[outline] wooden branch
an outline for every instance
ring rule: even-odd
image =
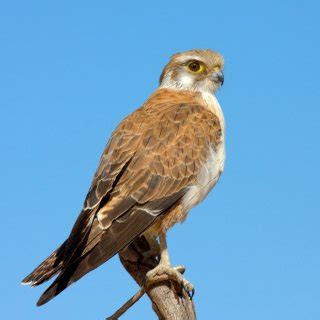
[[[153,309],[160,320],[196,320],[196,315],[193,300],[192,301],[187,293],[174,283],[167,281],[162,283],[159,283],[147,290],[147,294],[151,300]],[[143,288],[146,273],[154,268],[158,263],[158,259],[159,253],[155,253],[147,258],[143,257],[143,253],[147,252],[150,248],[148,243],[144,237],[138,239],[119,254],[120,260],[124,267],[135,280],[141,288]],[[121,309],[122,313],[132,305],[127,305],[127,303],[131,301],[131,299],[125,304],[127,308]],[[144,289],[140,289],[136,295],[142,294],[139,298],[142,296]]]

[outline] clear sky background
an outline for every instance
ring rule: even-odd
[[[0,302],[2,319],[50,320],[63,319],[102,319],[114,311],[137,290],[136,284],[122,268],[117,257],[85,277],[44,307],[36,308],[35,303],[46,286],[31,289],[19,285],[20,280],[65,239],[80,210],[101,153],[111,132],[123,117],[141,105],[156,87],[161,70],[172,53],[194,48],[209,48],[217,50],[225,56],[225,84],[218,95],[227,122],[227,164],[220,183],[204,202],[192,211],[187,222],[170,231],[168,238],[173,262],[187,266],[186,276],[196,287],[195,303],[199,319],[244,320],[315,320],[320,319],[319,182],[320,76],[319,1],[167,1],[13,1],[0,2],[0,92],[1,202]],[[149,300],[143,297],[122,319],[155,319]]]

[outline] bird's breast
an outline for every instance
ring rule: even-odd
[[[208,158],[206,162],[203,166],[198,176],[197,180],[195,184],[189,187],[189,190],[184,197],[183,202],[184,210],[189,211],[193,207],[202,201],[208,194],[218,181],[220,176],[224,169],[225,151],[224,142],[222,141],[219,145],[215,147],[211,147]]]
[[[224,169],[225,155],[224,130],[225,128],[223,112],[219,103],[215,96],[209,93],[202,93],[200,97],[200,102],[204,105],[214,114],[218,117],[221,130],[222,134],[220,142],[216,145],[209,145],[208,155],[207,159],[199,173],[197,181],[194,185],[189,187],[189,190],[186,194],[183,200],[184,206],[186,211],[188,211],[193,207],[203,200],[208,194],[218,181],[220,176]]]

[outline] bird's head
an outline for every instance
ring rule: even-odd
[[[223,84],[224,78],[223,71],[224,61],[222,56],[218,53],[211,50],[191,50],[184,52],[175,54],[171,58],[169,62],[164,68],[160,78],[160,87],[167,88],[174,88],[180,90],[188,90],[214,93]]]

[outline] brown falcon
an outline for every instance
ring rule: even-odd
[[[203,200],[217,182],[223,169],[225,156],[224,139],[224,120],[221,108],[215,96],[215,92],[223,83],[223,59],[221,55],[211,50],[192,50],[173,55],[161,74],[159,87],[140,108],[124,119],[114,131],[102,155],[82,210],[65,242],[58,248],[29,275],[23,280],[23,284],[38,285],[57,275],[56,279],[40,298],[37,304],[42,305],[50,300],[70,285],[92,270],[104,263],[143,234],[148,239],[158,239],[161,255],[159,265],[147,274],[147,284],[155,283],[159,274],[169,275],[188,290],[192,290],[192,285],[182,277],[179,268],[174,268],[170,264],[166,242],[166,231],[176,223],[185,219],[191,208]]]

